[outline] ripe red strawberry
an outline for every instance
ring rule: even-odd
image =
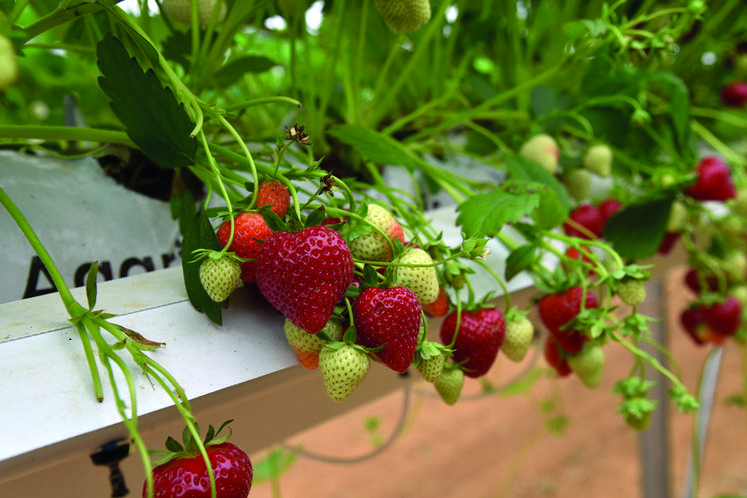
[[[657,253],[663,255],[667,255],[671,252],[675,245],[681,238],[681,234],[678,232],[666,232],[658,248],[657,249]]]
[[[467,376],[475,378],[485,375],[490,369],[505,338],[506,326],[504,315],[496,308],[483,308],[476,311],[462,311],[457,332],[457,312],[454,311],[445,317],[440,330],[440,337],[443,344],[450,345],[455,337],[453,357],[454,361],[461,364]]]
[[[698,345],[703,345],[707,342],[711,342],[712,337],[710,332],[703,321],[703,311],[702,306],[694,306],[682,311],[680,315],[680,322],[683,328],[690,338]]]
[[[308,369],[316,369],[319,365],[319,355],[322,349],[327,342],[316,334],[311,334],[293,324],[290,320],[286,319],[284,323],[284,329],[287,340],[302,366]],[[338,320],[330,319],[329,321],[320,332],[325,333],[332,341],[339,341],[342,337],[342,326]]]
[[[723,87],[720,94],[722,102],[725,106],[739,108],[744,107],[747,102],[747,83],[743,81],[736,81]]]
[[[346,242],[337,232],[323,226],[310,226],[298,232],[279,231],[272,234],[263,243],[256,260],[256,278],[258,287],[266,299],[297,326],[310,333],[318,333],[330,319],[335,307],[353,281],[354,264]]]
[[[622,209],[623,205],[618,199],[609,198],[600,202],[597,206],[600,212],[606,223],[612,216]]]
[[[701,294],[703,290],[700,276],[698,270],[694,268],[691,268],[685,273],[684,280],[685,285],[696,294]],[[718,280],[714,275],[710,275],[702,279],[709,291],[714,291],[718,289]]]
[[[725,339],[735,334],[739,328],[742,318],[742,307],[739,301],[735,297],[728,296],[724,301],[707,306],[703,308],[703,320],[713,334],[717,336],[717,341],[720,337],[722,343]]]
[[[234,224],[234,236],[232,244],[228,250],[235,253],[239,257],[247,259],[255,259],[261,246],[262,241],[270,235],[272,231],[265,222],[261,214],[256,212],[244,212],[235,217]],[[255,280],[255,270],[256,266],[255,261],[241,262],[242,269],[241,278],[244,282],[251,282]],[[230,234],[230,221],[225,221],[219,228],[216,235],[221,245],[225,247],[228,241]]]
[[[287,187],[276,180],[267,180],[259,183],[256,203],[256,207],[271,206],[270,209],[280,217],[284,217],[290,205],[290,195]]]
[[[599,208],[591,204],[581,204],[572,211],[569,216],[570,220],[587,229],[583,231],[568,222],[564,223],[563,227],[566,235],[587,239],[593,238],[587,233],[589,232],[596,237],[600,237],[606,221]]]
[[[167,447],[172,453],[166,462],[156,466],[153,470],[154,490],[154,498],[168,498],[179,497],[202,498],[211,496],[210,482],[205,462],[189,432],[185,431],[183,446],[171,437],[167,443]],[[248,455],[237,446],[221,438],[205,442],[207,455],[213,471],[217,497],[222,498],[246,498],[250,492],[253,476],[253,467]],[[147,497],[147,480],[143,486],[142,497]]]
[[[579,285],[568,289],[562,293],[550,294],[543,297],[539,303],[539,313],[543,323],[557,340],[565,351],[572,354],[577,354],[583,349],[583,345],[590,338],[580,331],[563,327],[576,317],[581,310],[584,290]],[[597,296],[591,292],[587,292],[583,308],[588,309],[596,308],[598,304]]]
[[[567,353],[562,348],[557,340],[552,335],[548,335],[545,343],[544,354],[545,359],[550,366],[554,369],[559,377],[564,377],[569,376],[572,372],[567,360]]]
[[[696,171],[697,177],[696,182],[685,190],[685,194],[696,200],[705,201],[725,201],[736,197],[736,189],[733,181],[731,172],[725,162],[719,158],[714,156],[710,156],[702,159],[696,167]]]
[[[405,287],[398,286],[389,288],[370,287],[365,289],[356,300],[353,306],[354,325],[357,333],[357,342],[368,348],[374,349],[385,346],[374,354],[391,369],[401,373],[407,370],[414,357],[421,321],[421,309],[417,296]]]
[[[439,287],[439,292],[437,298],[433,302],[424,304],[422,306],[425,313],[432,317],[440,317],[445,315],[448,313],[450,304],[448,295],[443,287]]]

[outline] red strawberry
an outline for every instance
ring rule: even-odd
[[[206,465],[189,432],[185,431],[184,447],[171,437],[167,446],[172,452],[171,459],[153,468],[154,498],[168,498],[177,497],[202,498],[211,496],[210,482]],[[205,443],[207,455],[213,472],[217,496],[221,498],[246,498],[250,492],[253,476],[253,468],[249,456],[237,446],[223,438]],[[142,497],[147,497],[147,480],[143,486]]]
[[[557,339],[564,350],[572,354],[577,354],[583,349],[583,345],[589,338],[580,331],[572,329],[564,329],[563,327],[576,317],[582,309],[583,287],[577,286],[568,289],[562,293],[550,294],[543,297],[539,303],[539,314],[544,324],[553,336]],[[584,305],[586,309],[596,308],[598,304],[597,295],[587,291]]]
[[[353,281],[354,266],[352,257],[345,241],[337,232],[323,226],[310,226],[298,232],[276,231],[264,241],[256,259],[256,278],[258,287],[267,300],[296,325],[310,333],[317,333],[325,326],[334,311],[335,307]]]
[[[357,333],[357,342],[365,347],[374,349],[384,345],[383,349],[374,354],[391,369],[401,373],[407,370],[414,357],[421,321],[421,308],[417,296],[405,287],[397,286],[389,288],[370,287],[365,289],[356,300],[353,306],[354,325]]]
[[[590,204],[581,204],[570,213],[569,218],[575,222],[572,226],[569,222],[565,222],[563,227],[566,235],[587,239],[592,238],[588,232],[597,237],[600,237],[606,221],[598,207]],[[579,225],[587,229],[582,231],[574,225]]]
[[[467,376],[475,378],[485,375],[493,364],[505,337],[506,325],[504,315],[496,308],[483,308],[476,311],[462,311],[455,342],[453,357],[455,362],[461,364]],[[454,339],[457,323],[457,312],[454,311],[445,317],[440,330],[440,337],[443,344],[450,345]]]
[[[681,236],[680,232],[666,232],[657,250],[658,254],[665,255],[669,254],[672,250],[677,242],[680,240]]]
[[[567,360],[567,356],[557,340],[550,334],[545,341],[544,356],[546,361],[556,372],[559,377],[565,377],[570,375],[572,371]]]
[[[736,81],[723,87],[720,94],[722,102],[725,106],[732,107],[744,107],[747,102],[747,83],[743,81]]]
[[[606,223],[612,216],[622,209],[623,206],[621,202],[616,199],[609,198],[602,201],[598,204],[598,208],[600,212]]]
[[[284,217],[290,205],[290,195],[287,187],[278,181],[274,180],[267,180],[259,183],[256,204],[257,207],[270,206],[270,209],[280,217]]]
[[[701,277],[697,269],[691,267],[686,273],[684,277],[684,282],[688,288],[696,294],[701,294],[703,289],[702,290]],[[718,289],[718,280],[715,276],[711,275],[705,277],[703,280],[710,291],[714,291]]]
[[[696,182],[685,190],[685,194],[696,200],[705,201],[725,201],[736,197],[736,189],[732,177],[731,172],[725,162],[719,158],[714,156],[710,156],[702,159],[696,168],[697,179]]]
[[[265,222],[261,214],[254,212],[246,212],[238,215],[234,221],[235,224],[233,241],[229,249],[241,258],[252,259],[256,258],[258,252],[261,246],[261,242],[273,232]],[[241,279],[246,282],[251,282],[255,280],[255,261],[242,262],[242,268]],[[230,221],[226,221],[219,228],[217,232],[217,237],[224,248],[227,243],[230,235]]]
[[[729,296],[723,302],[717,303],[703,308],[703,320],[713,334],[722,341],[736,333],[741,323],[742,315],[742,307],[739,301],[733,297]]]
[[[443,316],[447,314],[450,306],[448,295],[443,287],[440,287],[438,296],[433,302],[424,304],[423,309],[425,313],[432,317],[439,317]]]
[[[680,322],[684,330],[697,345],[703,345],[707,342],[710,342],[710,333],[707,329],[703,320],[703,313],[702,306],[694,306],[682,311],[680,315]]]

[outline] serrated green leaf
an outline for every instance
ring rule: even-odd
[[[86,279],[86,293],[89,310],[93,310],[97,299],[97,286],[98,264],[98,260],[97,262],[92,263],[88,271]]]
[[[500,190],[496,190],[488,193],[475,195],[460,204],[457,208],[458,216],[456,222],[462,229],[467,237],[484,236],[496,236],[505,224],[517,221],[522,217],[532,212],[539,204],[539,196],[535,194],[528,194],[516,195]]]
[[[269,70],[277,64],[272,60],[263,56],[249,55],[230,61],[213,74],[215,85],[222,88],[226,88],[234,83],[246,73],[258,74]]]
[[[665,234],[671,206],[673,201],[672,197],[650,200],[643,203],[626,206],[610,218],[603,229],[603,236],[609,241],[620,256],[634,260],[639,260],[654,256]]]
[[[182,266],[186,291],[191,303],[197,310],[205,313],[208,318],[217,324],[222,325],[221,305],[212,300],[202,286],[199,276],[200,261],[194,261],[193,252],[198,249],[212,249],[218,251],[222,248],[213,229],[211,224],[204,211],[200,210],[191,217],[191,222],[187,224],[186,230],[183,234],[181,253]]]
[[[505,264],[506,264],[505,275],[506,280],[509,281],[515,277],[515,276],[528,268],[535,258],[537,246],[533,244],[525,244],[513,250],[506,259]]]
[[[365,158],[375,163],[394,166],[404,166],[412,170],[412,160],[402,149],[403,146],[398,142],[387,136],[379,133],[373,130],[352,125],[336,125],[329,130],[329,134],[346,144],[351,146]]]
[[[508,173],[512,182],[530,184],[537,183],[545,186],[554,192],[560,205],[565,213],[564,220],[570,208],[570,199],[564,185],[551,173],[538,164],[518,154],[510,154],[504,158]],[[549,199],[542,199],[541,202],[549,202]]]
[[[135,58],[131,57],[120,41],[108,34],[97,46],[98,66],[103,76],[98,79],[99,85],[111,101],[111,107],[124,126],[128,135],[148,157],[163,167],[180,167],[193,165],[197,150],[197,141],[189,136],[194,126],[183,107],[176,99],[171,89],[163,87],[155,72],[151,70],[144,72]]]
[[[607,28],[605,23],[598,19],[591,20],[589,19],[578,19],[565,24],[562,29],[564,34],[571,40],[577,40],[589,34],[593,37],[597,37],[606,33]]]

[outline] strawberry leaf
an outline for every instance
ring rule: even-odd
[[[123,124],[129,137],[151,159],[162,166],[175,168],[193,165],[197,149],[197,141],[189,136],[194,126],[181,103],[177,101],[171,89],[163,87],[158,77],[152,69],[144,72],[137,60],[129,54],[121,42],[109,34],[97,46],[98,65],[102,75],[98,81],[100,87],[111,101],[111,106],[115,114]]]
[[[258,74],[272,69],[277,64],[272,60],[263,56],[249,55],[232,60],[221,67],[213,76],[216,87],[225,88],[233,84],[247,73]]]
[[[523,191],[520,195],[502,190],[496,190],[491,192],[472,196],[457,207],[458,215],[456,223],[462,227],[467,237],[484,236],[496,236],[505,224],[515,222],[536,209],[539,204],[539,196],[535,194],[528,194]]]
[[[537,247],[535,244],[526,244],[513,250],[506,259],[505,277],[508,282],[521,272],[527,269],[535,259]]]
[[[654,256],[665,234],[670,211],[673,201],[673,197],[665,197],[627,206],[610,218],[604,228],[603,235],[613,246],[620,256],[634,260],[639,260]]]
[[[89,310],[93,310],[96,302],[97,296],[97,280],[96,282],[98,271],[98,262],[96,261],[90,266],[87,274],[85,288],[86,286],[87,303],[88,301]]]
[[[352,125],[336,125],[329,129],[329,134],[346,144],[351,146],[365,158],[371,161],[379,164],[395,166],[404,166],[409,169],[413,168],[412,160],[402,149],[402,144],[388,137],[373,130]]]
[[[222,326],[221,305],[213,301],[209,296],[202,285],[199,276],[200,261],[194,261],[193,252],[199,249],[212,249],[219,252],[222,247],[209,220],[204,211],[201,210],[191,216],[191,222],[186,226],[186,230],[183,234],[181,258],[186,291],[191,303],[197,310],[205,313],[209,319]]]

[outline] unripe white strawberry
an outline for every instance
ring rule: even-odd
[[[608,177],[611,173],[611,168],[613,157],[612,151],[609,146],[602,144],[597,144],[588,148],[582,159],[582,163],[585,168],[601,177]]]
[[[319,364],[319,354],[327,341],[318,334],[313,334],[309,333],[295,325],[291,320],[286,319],[284,323],[284,331],[288,342],[300,362],[305,368],[312,369],[318,368]],[[342,326],[339,321],[331,319],[320,332],[326,334],[332,341],[339,341],[342,337]]]
[[[189,24],[191,21],[191,0],[162,0],[162,6],[164,13],[172,19],[176,21]],[[197,0],[198,4],[198,18],[200,27],[206,27],[210,22],[215,6],[217,0]],[[220,6],[216,21],[216,25],[223,22],[225,19],[227,11],[225,0]]]
[[[462,389],[464,384],[465,378],[464,372],[458,367],[448,366],[445,367],[440,376],[434,383],[434,387],[444,402],[449,405],[454,405],[460,397]]]
[[[354,258],[367,261],[378,261],[387,262],[392,260],[392,254],[390,244],[388,240],[382,234],[375,230],[358,236],[349,243],[349,248]],[[379,228],[391,239],[397,239],[404,243],[404,237],[401,226],[387,209],[377,204],[369,204],[366,217],[366,221]]]
[[[430,20],[431,14],[430,4],[429,0],[375,0],[375,6],[391,31],[396,34],[407,33],[416,30]]]
[[[505,336],[502,344],[500,350],[507,358],[514,362],[522,362],[531,346],[534,334],[534,328],[532,322],[525,317],[515,317],[517,318],[507,319]]]
[[[587,388],[594,389],[600,384],[605,364],[605,355],[601,346],[595,345],[587,346],[578,354],[568,356],[567,361],[571,369]]]
[[[321,373],[324,385],[329,397],[333,400],[339,402],[350,396],[366,377],[370,367],[370,361],[366,352],[356,345],[336,342],[324,346],[319,355],[319,369]]]
[[[747,218],[747,188],[742,188],[738,189],[737,195],[732,205],[733,212],[739,216],[743,218]]]
[[[17,59],[12,42],[6,37],[0,34],[0,92],[4,91],[12,86],[17,78],[19,72]]]
[[[578,201],[582,201],[589,198],[591,191],[591,177],[589,171],[582,169],[574,169],[562,175],[562,180],[569,194]]]
[[[546,134],[540,134],[531,138],[521,147],[520,152],[521,155],[537,163],[550,173],[555,174],[558,168],[559,154],[558,145],[554,138]]]
[[[666,229],[669,232],[677,232],[685,226],[687,222],[687,209],[684,203],[680,201],[674,201],[671,207]]]
[[[225,301],[229,296],[239,285],[241,281],[241,265],[239,261],[228,256],[223,255],[219,257],[209,257],[202,262],[199,268],[199,277],[204,289],[212,300],[219,303]]]
[[[421,304],[431,303],[438,298],[440,289],[436,269],[433,265],[433,261],[428,253],[422,249],[418,248],[412,248],[407,250],[404,254],[397,259],[397,264],[403,266],[396,266],[395,272],[394,285],[406,287],[416,295]],[[426,266],[406,266],[408,265],[428,265]]]
[[[625,278],[618,284],[617,294],[624,303],[630,306],[637,306],[645,301],[646,295],[645,283],[641,280],[630,278]]]

